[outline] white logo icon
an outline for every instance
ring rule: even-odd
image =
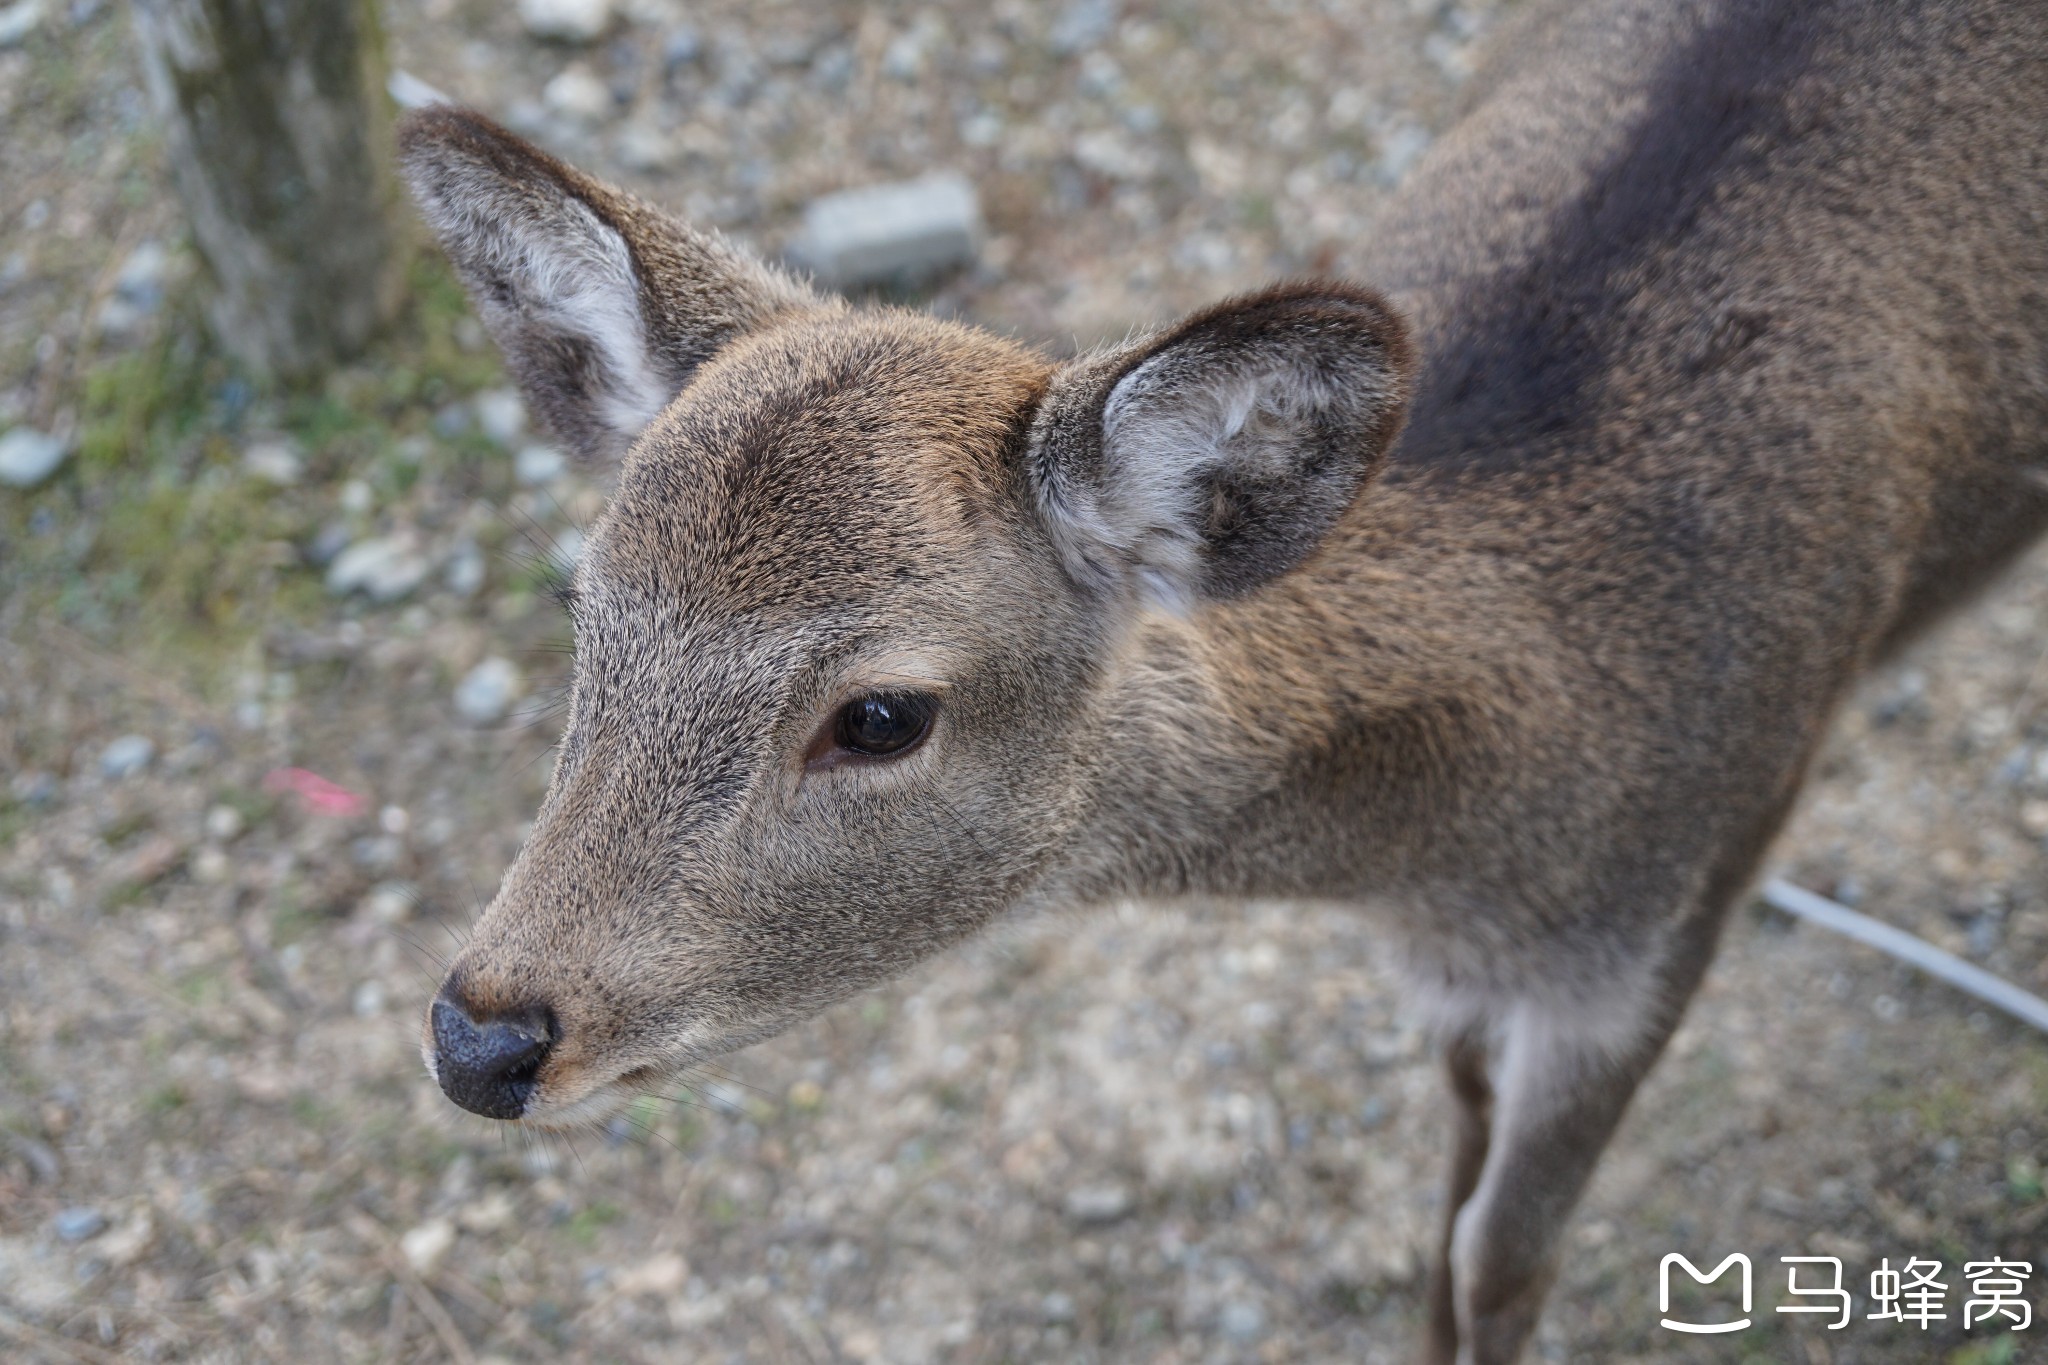
[[[1752,1304],[1752,1269],[1750,1259],[1742,1253],[1731,1253],[1710,1272],[1704,1274],[1680,1253],[1666,1254],[1660,1264],[1659,1279],[1659,1313],[1668,1314],[1670,1310],[1670,1271],[1674,1264],[1680,1266],[1697,1284],[1706,1285],[1720,1279],[1732,1265],[1740,1265],[1741,1311],[1745,1316],[1732,1322],[1709,1324],[1698,1324],[1676,1321],[1667,1316],[1661,1318],[1661,1325],[1669,1330],[1698,1334],[1718,1334],[1744,1330],[1752,1324],[1748,1315]]]

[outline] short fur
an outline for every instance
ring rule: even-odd
[[[554,162],[474,115],[430,111],[404,130],[406,170],[538,410],[580,448],[603,451],[652,408],[576,574],[577,660],[565,746],[533,832],[443,990],[480,1020],[545,1012],[554,1028],[526,1121],[575,1123],[692,1061],[756,1040],[926,956],[1014,907],[1193,892],[1340,900],[1382,913],[1443,1025],[1459,1122],[1427,1359],[1509,1362],[1534,1328],[1563,1223],[1630,1096],[1674,1027],[1847,687],[1869,662],[1975,586],[2048,525],[2048,7],[2017,0],[1594,0],[1532,11],[1468,117],[1412,175],[1365,253],[1397,307],[1352,284],[1298,283],[1225,304],[1132,345],[1062,364],[975,330],[894,310],[852,312]],[[931,735],[903,758],[816,765],[842,705],[905,688],[936,700]]]

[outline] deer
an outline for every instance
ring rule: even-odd
[[[1446,1211],[1422,1328],[1422,1360],[1501,1365],[1521,1354],[1556,1275],[1561,1232],[1633,1094],[1676,1027],[1855,679],[1996,575],[2048,522],[2048,7],[2015,0],[1580,0],[1511,19],[1462,116],[1391,195],[1341,277],[1287,280],[1072,357],[897,305],[851,303],[557,160],[476,113],[445,105],[411,113],[399,132],[402,172],[535,413],[577,454],[618,468],[567,589],[576,645],[562,740],[538,817],[422,1021],[426,1067],[461,1109],[549,1130],[592,1122],[694,1065],[768,1037],[1013,915],[1120,900],[1198,895],[1346,905],[1382,925],[1440,1045],[1453,1111]]]

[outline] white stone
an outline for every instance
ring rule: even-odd
[[[109,778],[120,779],[138,774],[148,767],[155,754],[155,745],[148,737],[136,734],[120,736],[107,745],[101,754],[100,765],[102,773]]]
[[[479,427],[488,438],[500,446],[509,448],[516,443],[525,432],[527,420],[525,406],[517,390],[508,387],[489,390],[477,394],[473,402]]]
[[[456,1238],[456,1229],[449,1220],[435,1217],[407,1231],[400,1238],[401,1251],[414,1272],[424,1277],[434,1273],[452,1248]]]
[[[464,677],[456,689],[454,699],[457,712],[471,724],[486,725],[503,718],[520,689],[521,679],[518,669],[510,660],[495,656],[480,662]]]
[[[681,1291],[689,1277],[689,1263],[679,1254],[673,1251],[657,1254],[647,1260],[620,1273],[611,1286],[614,1293],[621,1297],[645,1295],[668,1297]]]
[[[386,991],[382,982],[375,978],[370,978],[359,984],[352,995],[352,1011],[359,1018],[372,1018],[382,1013],[386,1002]]]
[[[411,73],[401,69],[393,69],[387,79],[387,92],[395,104],[407,110],[454,103],[445,93]]]
[[[1069,1192],[1065,1200],[1065,1210],[1068,1216],[1078,1222],[1099,1224],[1117,1221],[1130,1212],[1134,1204],[1131,1192],[1123,1184],[1104,1184],[1079,1187]]]
[[[790,252],[827,282],[844,287],[928,276],[975,259],[982,227],[976,194],[971,184],[957,175],[936,175],[913,181],[849,190],[819,198],[806,207],[803,230]]]
[[[584,43],[600,37],[609,25],[612,15],[611,0],[518,0],[519,16],[528,33],[538,38]]]
[[[45,14],[44,0],[19,0],[19,2],[0,9],[0,50],[19,46],[40,26]]]
[[[485,580],[487,567],[483,554],[474,543],[465,541],[457,546],[449,558],[444,577],[448,589],[464,599],[472,596],[481,588]]]
[[[40,483],[57,469],[68,453],[68,443],[58,437],[21,425],[0,436],[0,483],[19,488],[30,488]]]
[[[246,826],[245,819],[236,807],[224,803],[215,805],[207,811],[204,827],[207,837],[217,842],[226,843],[238,838]]]
[[[416,552],[409,537],[393,536],[364,540],[351,545],[336,556],[329,568],[326,581],[329,591],[339,596],[360,590],[378,603],[394,602],[410,594],[426,576],[431,567],[427,559]]]
[[[416,890],[408,883],[400,881],[385,881],[374,886],[359,905],[358,913],[379,924],[389,925],[402,922],[409,917],[418,898]]]
[[[677,138],[657,126],[644,120],[633,120],[619,131],[615,145],[617,158],[628,169],[644,173],[666,169],[676,161],[681,149]]]
[[[567,467],[565,457],[552,447],[537,444],[523,447],[515,457],[515,475],[520,483],[526,485],[539,485],[549,483],[562,476]]]
[[[547,83],[542,92],[542,100],[548,110],[565,118],[585,123],[596,123],[614,111],[615,103],[609,87],[581,63],[573,63]]]
[[[279,486],[291,486],[297,484],[303,476],[303,461],[291,443],[281,440],[263,440],[252,443],[243,453],[243,468],[254,477]]]

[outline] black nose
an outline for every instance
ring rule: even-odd
[[[436,999],[431,1010],[438,1083],[448,1098],[462,1108],[487,1117],[510,1120],[521,1115],[534,1089],[539,1067],[554,1038],[545,1010],[532,1010],[478,1022],[463,1005],[446,998]]]

